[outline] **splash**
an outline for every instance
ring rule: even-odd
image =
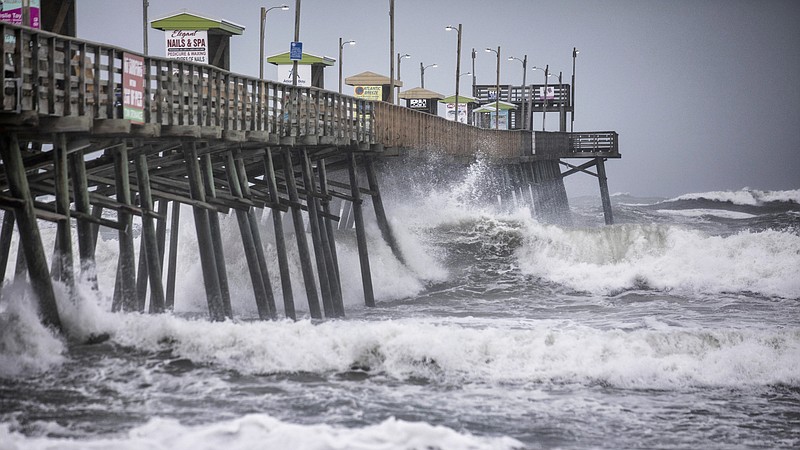
[[[609,294],[624,290],[645,287],[661,290],[691,293],[749,292],[769,296],[788,298],[800,298],[800,280],[795,275],[796,267],[800,267],[800,236],[780,231],[768,230],[757,232],[742,231],[730,236],[709,236],[700,232],[669,225],[624,225],[595,229],[569,230],[528,222],[525,245],[517,253],[522,272],[583,291]]]

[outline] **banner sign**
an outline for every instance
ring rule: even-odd
[[[382,86],[354,86],[354,97],[366,100],[382,101]]]
[[[464,123],[468,123],[467,116],[467,103],[459,103],[458,114],[458,122]],[[454,121],[455,103],[446,103],[446,120]]]
[[[123,72],[122,76],[123,90],[123,118],[131,120],[132,123],[144,124],[144,58],[124,51],[123,56]]]
[[[538,99],[541,100],[545,98],[549,100],[551,100],[555,98],[554,87],[552,86],[547,86],[546,94],[545,96],[545,91],[544,86],[540,86],[539,89],[538,95]]]
[[[304,64],[302,65],[298,64],[297,77],[297,86],[311,87],[311,65]],[[279,82],[292,85],[293,78],[293,64],[286,64],[284,65],[278,65],[278,78]]]
[[[0,21],[17,25],[23,25],[23,0],[0,0]],[[40,10],[41,0],[29,0],[29,12],[30,18],[29,23],[25,24],[24,25],[39,29],[40,27]]]
[[[166,57],[172,59],[208,64],[208,39],[206,30],[167,30],[164,34],[165,38],[166,52]]]
[[[412,109],[421,110],[427,111],[429,109],[428,104],[428,99],[408,99],[407,102],[408,108]]]

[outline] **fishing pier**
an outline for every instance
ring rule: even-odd
[[[112,309],[161,313],[174,305],[180,204],[191,206],[210,319],[219,321],[233,316],[218,215],[235,213],[260,319],[278,318],[279,304],[285,316],[296,319],[287,248],[297,246],[309,315],[313,318],[344,317],[335,235],[343,229],[355,229],[365,305],[375,305],[364,222],[366,213],[374,214],[382,236],[400,261],[404,258],[394,238],[381,196],[377,166],[383,163],[400,164],[433,152],[455,165],[468,165],[480,157],[492,165],[505,193],[513,192],[540,211],[568,208],[562,177],[579,172],[597,176],[607,224],[613,222],[603,161],[619,157],[616,132],[538,132],[483,129],[384,102],[363,100],[312,87],[297,87],[233,73],[213,66],[143,55],[120,48],[0,22],[4,43],[0,76],[0,207],[4,210],[0,242],[0,280],[5,279],[13,233],[20,237],[14,277],[28,276],[39,302],[41,317],[48,326],[61,327],[52,280],[72,285],[77,275],[93,280],[95,248],[100,227],[117,230],[119,249]],[[270,209],[276,238],[270,254],[259,231],[260,210]],[[50,263],[40,234],[39,221],[56,222],[57,236]],[[550,111],[571,111],[571,106],[545,101],[537,105]],[[294,242],[286,239],[282,214],[292,217]],[[134,223],[141,228],[139,260],[134,247]],[[279,275],[268,274],[268,261],[278,260]],[[129,91],[130,75],[142,85],[140,91]],[[73,233],[77,235],[77,249],[72,249]],[[580,164],[567,163],[564,159],[581,159]],[[139,106],[132,112],[126,110],[131,103]]]

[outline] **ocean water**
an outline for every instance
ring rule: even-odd
[[[447,186],[439,184],[400,190],[388,179],[384,193],[390,219],[408,265],[395,260],[373,223],[367,223],[377,308],[364,308],[353,231],[342,230],[337,238],[347,319],[259,322],[234,218],[222,218],[235,319],[220,323],[208,322],[190,211],[184,211],[179,246],[181,266],[175,312],[161,315],[110,313],[117,250],[113,233],[103,233],[97,250],[99,293],[80,282],[73,297],[57,285],[61,314],[70,338],[60,338],[37,322],[29,284],[7,278],[0,301],[0,449],[284,449],[757,448],[799,448],[800,439],[800,190],[773,192],[751,190],[693,193],[670,199],[646,199],[623,193],[613,196],[617,225],[604,227],[598,198],[572,198],[573,224],[564,226],[536,222],[527,202],[508,199],[480,204],[483,170],[477,165]],[[305,315],[300,267],[292,254],[295,303]],[[271,251],[270,219],[262,216],[265,241]],[[273,287],[279,292],[277,262],[272,262]],[[42,224],[47,249],[55,231]],[[110,337],[102,343],[86,343],[104,332]]]

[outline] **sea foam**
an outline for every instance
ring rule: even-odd
[[[224,449],[230,450],[260,448],[322,450],[354,449],[358,450],[407,449],[446,449],[493,450],[523,448],[523,443],[509,437],[482,437],[460,433],[448,428],[416,422],[410,422],[389,418],[378,424],[357,428],[341,428],[324,424],[306,425],[288,423],[264,414],[251,414],[236,419],[203,425],[187,426],[171,419],[154,418],[144,425],[131,429],[126,436],[100,437],[79,440],[62,438],[28,437],[11,430],[8,424],[0,424],[0,450],[73,449],[101,449],[114,448],[119,450],[148,448],[155,449],[185,450]]]
[[[710,236],[698,231],[667,225],[620,225],[595,229],[565,229],[528,221],[525,242],[517,254],[522,272],[583,291],[608,294],[623,290],[644,287],[690,293],[753,292],[763,295],[790,298],[800,298],[800,279],[796,275],[796,268],[800,266],[800,236],[791,233],[769,230],[758,232],[743,231],[729,236]]]

